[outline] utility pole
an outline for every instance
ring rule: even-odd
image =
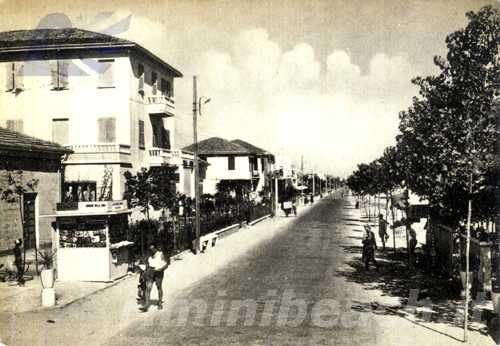
[[[275,172],[275,207],[275,215],[277,218],[279,211],[278,192],[279,188],[278,187],[278,174]]]
[[[196,255],[200,250],[200,201],[199,184],[198,151],[197,128],[197,116],[198,111],[197,106],[198,106],[197,91],[197,77],[193,75],[193,131],[194,153],[193,152],[194,160],[194,174],[195,196],[195,234],[196,232],[195,250]]]

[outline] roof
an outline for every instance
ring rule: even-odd
[[[247,142],[240,139],[238,139],[231,141],[231,142],[239,145],[245,148],[251,152],[251,153],[259,155],[272,155],[272,154],[263,149],[256,146],[252,144]]]
[[[225,139],[217,137],[212,137],[199,142],[198,143],[198,153],[201,155],[250,155],[251,153],[248,149],[235,143],[229,141]],[[194,152],[194,144],[192,144],[182,149],[183,150]]]
[[[58,144],[22,134],[11,130],[0,127],[0,150],[24,151],[33,152],[52,153],[61,155],[67,153],[71,153],[72,151]]]
[[[161,65],[172,73],[176,77],[182,77],[182,73],[146,49],[134,42],[127,40],[104,34],[77,28],[49,28],[45,29],[20,30],[0,32],[0,54],[5,53],[28,52],[36,51],[96,49],[111,48],[128,48],[133,49],[147,56]]]

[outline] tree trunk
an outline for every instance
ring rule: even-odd
[[[493,243],[492,260],[492,270],[493,268],[492,282],[493,284],[492,291],[496,293],[500,293],[500,225],[499,227],[500,219],[500,213],[497,213],[497,218],[495,224],[494,222],[495,228],[495,235],[496,233],[495,239]],[[497,200],[497,208],[499,208],[498,204],[500,201],[498,198]]]
[[[392,221],[393,239],[393,248],[394,252],[396,252],[396,248],[395,231],[395,226],[394,228],[395,218],[394,207],[392,203],[392,190],[390,191],[391,205],[391,215]]]

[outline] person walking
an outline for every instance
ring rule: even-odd
[[[378,226],[379,228],[379,236],[380,236],[383,248],[384,251],[385,249],[385,244],[389,237],[389,236],[387,232],[387,225],[389,225],[389,224],[384,218],[382,214],[379,214]]]
[[[370,226],[365,226],[366,233],[367,233],[365,238],[363,241],[363,249],[362,260],[365,264],[365,268],[368,272],[370,262],[373,262],[378,272],[379,268],[377,261],[375,259],[375,251],[377,248],[375,237],[375,234],[371,230]]]
[[[144,312],[147,312],[150,306],[150,296],[153,285],[155,284],[157,288],[158,294],[158,309],[163,309],[162,302],[163,295],[162,284],[165,270],[169,264],[165,257],[163,253],[159,248],[157,244],[153,243],[150,247],[151,254],[147,260],[148,262],[148,268],[144,274],[144,279],[146,283],[145,297],[144,306],[140,309]]]
[[[409,249],[410,263],[411,267],[415,266],[416,262],[415,252],[417,244],[418,244],[415,230],[411,229],[410,228],[409,237],[410,235],[409,244]]]
[[[24,269],[23,262],[22,249],[23,243],[22,239],[17,239],[16,241],[15,239],[14,250],[14,266],[16,267],[17,273],[17,277],[18,285],[23,287],[25,283],[24,278]]]

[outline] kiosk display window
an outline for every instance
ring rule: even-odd
[[[100,221],[96,220],[91,222],[88,221],[84,222],[80,220],[68,220],[68,222],[61,223],[59,226],[59,246],[62,248],[80,248],[103,247],[107,247],[106,230],[106,224],[105,220]]]

